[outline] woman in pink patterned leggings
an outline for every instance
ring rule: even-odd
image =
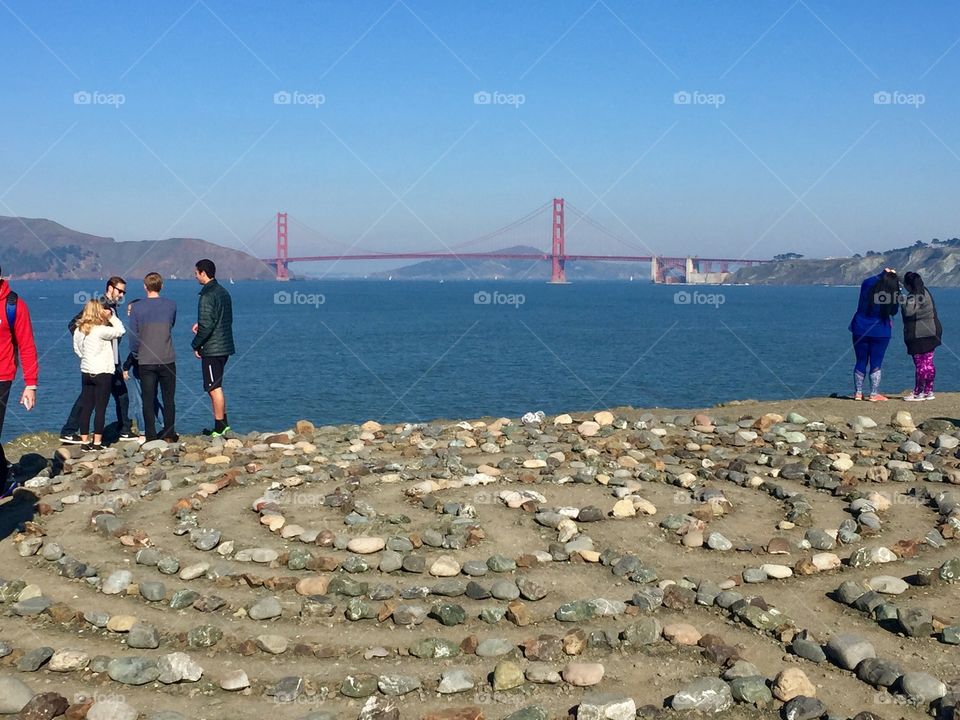
[[[904,286],[907,292],[903,307],[904,337],[908,352],[913,358],[915,366],[915,387],[912,394],[904,397],[906,401],[934,400],[933,385],[936,372],[934,362],[935,348],[941,344],[942,329],[932,296],[917,273],[909,272],[904,277]]]

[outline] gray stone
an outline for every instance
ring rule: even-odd
[[[903,674],[902,667],[896,661],[877,658],[867,658],[860,662],[856,669],[856,675],[861,681],[876,687],[892,687]]]
[[[53,648],[45,646],[33,649],[25,653],[19,660],[17,664],[17,669],[22,672],[35,672],[50,660],[54,652]]]
[[[110,661],[107,668],[107,673],[112,680],[129,685],[145,685],[158,679],[160,673],[157,663],[149,658],[132,656],[128,657],[116,658]]]
[[[166,588],[163,582],[157,581],[144,581],[139,584],[139,589],[141,596],[148,601],[153,602],[163,601],[166,596]]]
[[[118,570],[111,573],[103,583],[101,587],[101,592],[108,595],[120,594],[125,591],[127,587],[131,584],[133,577],[131,572],[127,570]]]
[[[411,676],[401,675],[381,675],[378,680],[378,688],[383,695],[392,696],[399,696],[407,694],[420,688],[421,684],[419,678]]]
[[[781,710],[784,720],[814,720],[824,715],[827,709],[824,703],[815,697],[797,696],[788,701]]]
[[[477,656],[482,657],[496,657],[505,655],[514,652],[516,648],[515,644],[509,640],[496,638],[487,638],[480,641],[475,651]]]
[[[731,694],[736,701],[751,704],[762,707],[772,703],[773,697],[764,677],[759,675],[754,675],[734,678],[730,682]]]
[[[443,671],[437,690],[441,695],[454,694],[469,691],[475,687],[475,682],[468,669],[460,668],[456,668]]]
[[[159,647],[160,641],[160,635],[157,629],[151,624],[144,622],[137,622],[130,630],[127,639],[127,643],[128,647],[136,649],[155,649]]]
[[[296,701],[298,697],[302,694],[304,687],[304,678],[295,676],[287,676],[278,681],[268,693],[273,696],[276,703],[288,703]]]
[[[26,684],[14,677],[7,675],[0,675],[0,714],[12,715],[19,712],[32,698],[34,694]]]
[[[697,679],[689,683],[676,693],[671,700],[671,707],[676,710],[691,710],[710,714],[719,713],[729,708],[735,703],[729,685],[718,678],[707,677]]]
[[[340,693],[346,697],[357,698],[363,698],[368,697],[376,693],[378,680],[377,676],[369,674],[352,674],[345,677],[340,687]]]
[[[905,634],[911,637],[929,637],[933,632],[933,620],[932,613],[924,608],[915,607],[898,610],[897,617],[900,628]]]
[[[251,605],[247,610],[248,615],[251,619],[259,621],[280,617],[282,613],[282,609],[278,600],[272,596],[260,599]]]
[[[636,716],[636,706],[633,698],[607,693],[588,693],[581,701],[578,707],[576,716],[577,720],[633,720]]]
[[[868,658],[876,658],[876,653],[874,647],[867,640],[860,636],[852,634],[840,633],[832,636],[828,642],[825,649],[829,659],[842,668],[849,670],[854,670],[860,662]]]
[[[118,699],[103,699],[95,702],[89,709],[86,715],[87,720],[137,720],[139,713],[134,707]]]
[[[900,680],[900,689],[912,702],[927,705],[945,696],[947,691],[946,685],[942,682],[928,673],[920,672],[906,672]]]

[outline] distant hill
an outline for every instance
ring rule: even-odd
[[[546,281],[550,278],[551,264],[550,260],[536,261],[492,259],[458,259],[454,257],[449,259],[434,259],[416,263],[393,270],[375,273],[372,277],[411,280],[454,280],[489,279]],[[567,278],[573,280],[627,280],[631,278],[642,281],[649,280],[650,267],[648,263],[629,262],[567,261],[565,268]],[[542,250],[528,246],[514,246],[491,252],[497,254],[543,254]]]
[[[943,243],[916,245],[884,252],[846,258],[824,259],[792,259],[739,269],[731,278],[729,282],[740,283],[780,285],[859,285],[862,280],[888,267],[896,269],[901,276],[908,271],[919,272],[927,285],[942,287],[960,287],[960,241],[951,240]]]
[[[0,264],[5,275],[26,279],[97,279],[116,274],[138,278],[154,270],[165,277],[189,278],[193,276],[194,263],[201,258],[209,258],[216,263],[219,277],[241,279],[270,279],[275,276],[271,268],[247,253],[193,238],[174,238],[155,241],[138,241],[118,242],[111,238],[96,236],[69,229],[51,220],[0,216]]]

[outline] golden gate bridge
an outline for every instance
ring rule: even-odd
[[[289,255],[289,221],[287,212],[278,212],[276,218],[276,256],[261,260],[275,269],[277,280],[290,280],[289,267],[290,263],[386,260],[422,260],[439,259],[482,260],[500,259],[550,263],[551,273],[549,283],[567,283],[566,264],[572,261],[597,261],[650,263],[650,278],[655,283],[679,283],[702,284],[723,282],[731,273],[731,269],[770,262],[766,260],[739,258],[701,258],[696,256],[676,257],[649,255],[567,254],[566,249],[566,213],[570,210],[576,225],[583,223],[624,245],[636,250],[640,248],[611,231],[561,198],[555,198],[522,217],[482,236],[439,250],[407,252],[374,252],[350,246],[341,254],[309,255]],[[547,211],[551,216],[551,248],[549,252],[507,252],[499,251],[481,252],[462,249],[503,236],[542,217]]]

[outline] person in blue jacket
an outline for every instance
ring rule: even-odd
[[[866,279],[861,284],[858,306],[849,327],[851,332],[856,359],[854,376],[856,400],[862,400],[864,383],[869,365],[870,393],[867,399],[874,402],[888,400],[879,391],[883,358],[891,339],[894,315],[898,312],[900,301],[900,289],[898,277],[894,269],[886,268],[880,274]]]

